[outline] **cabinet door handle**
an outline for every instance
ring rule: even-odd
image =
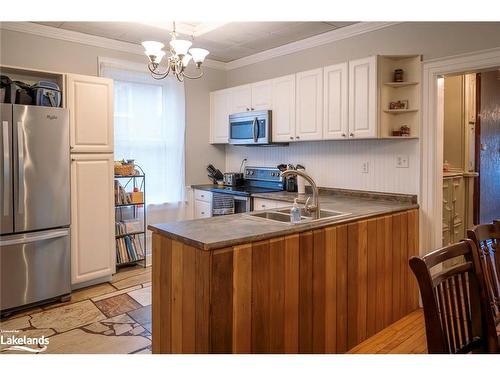
[[[346,134],[344,133],[342,133],[342,137],[346,137]]]
[[[296,139],[300,139],[300,137],[298,136],[296,136]]]
[[[354,133],[350,133],[350,137],[354,137]]]
[[[203,215],[206,213],[203,211],[200,213]]]
[[[253,111],[254,109],[252,106],[251,110]]]
[[[251,110],[247,107],[246,110],[247,111]]]
[[[295,138],[292,136],[289,138],[292,140]]]

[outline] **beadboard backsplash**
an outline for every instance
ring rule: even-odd
[[[281,163],[302,164],[320,187],[330,187],[372,191],[418,194],[419,186],[419,143],[418,139],[398,140],[380,140],[335,141],[305,142],[292,143],[288,146],[282,146],[250,147],[226,145],[226,171],[239,171],[240,165],[243,158],[248,158],[247,166],[276,166]],[[398,156],[408,159],[408,168],[396,168]],[[364,162],[368,162],[368,173],[362,173]]]

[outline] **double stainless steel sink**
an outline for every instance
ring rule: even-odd
[[[351,213],[347,213],[331,210],[321,209],[320,214],[318,219],[313,219],[312,213],[308,211],[301,207],[301,219],[300,223],[311,222],[316,222],[325,220],[330,219],[335,219],[351,215]],[[249,215],[262,218],[269,220],[287,223],[291,223],[290,207],[277,210],[251,213]]]

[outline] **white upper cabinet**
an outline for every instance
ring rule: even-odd
[[[66,77],[67,106],[70,112],[70,144],[73,152],[91,152],[95,153],[106,152],[113,152],[113,80],[106,78],[80,75],[68,74]]]
[[[296,74],[296,129],[295,140],[318,140],[322,139],[323,127],[323,68],[302,72]]]
[[[229,90],[218,90],[210,93],[210,143],[215,144],[221,144],[228,143],[229,115],[229,101],[230,99]]]
[[[348,135],[348,63],[341,63],[324,68],[323,75],[324,82],[323,97],[324,114],[323,121],[323,139],[346,139]]]
[[[374,138],[378,136],[377,125],[377,56],[349,61],[349,138]]]
[[[295,113],[296,107],[295,98],[295,74],[285,76],[272,80],[272,142],[289,142],[295,140]]]
[[[251,110],[271,110],[273,105],[273,85],[272,80],[268,80],[255,83],[251,85]]]
[[[230,109],[229,114],[239,113],[251,110],[252,105],[252,94],[251,85],[244,85],[229,89],[230,91]]]

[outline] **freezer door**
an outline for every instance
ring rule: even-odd
[[[69,167],[70,163],[69,148],[69,131],[68,110],[59,108],[13,105],[14,170],[14,232],[22,232],[60,227],[70,225],[70,186]]]
[[[0,134],[0,171],[1,175],[0,188],[0,234],[8,234],[13,232],[13,193],[12,195],[13,185],[12,170],[13,165],[12,152],[12,104],[0,104],[0,119],[1,123]]]
[[[70,277],[70,244],[69,229],[61,229],[0,237],[0,273],[1,277],[0,292],[0,310],[5,310],[67,294],[71,292]]]

